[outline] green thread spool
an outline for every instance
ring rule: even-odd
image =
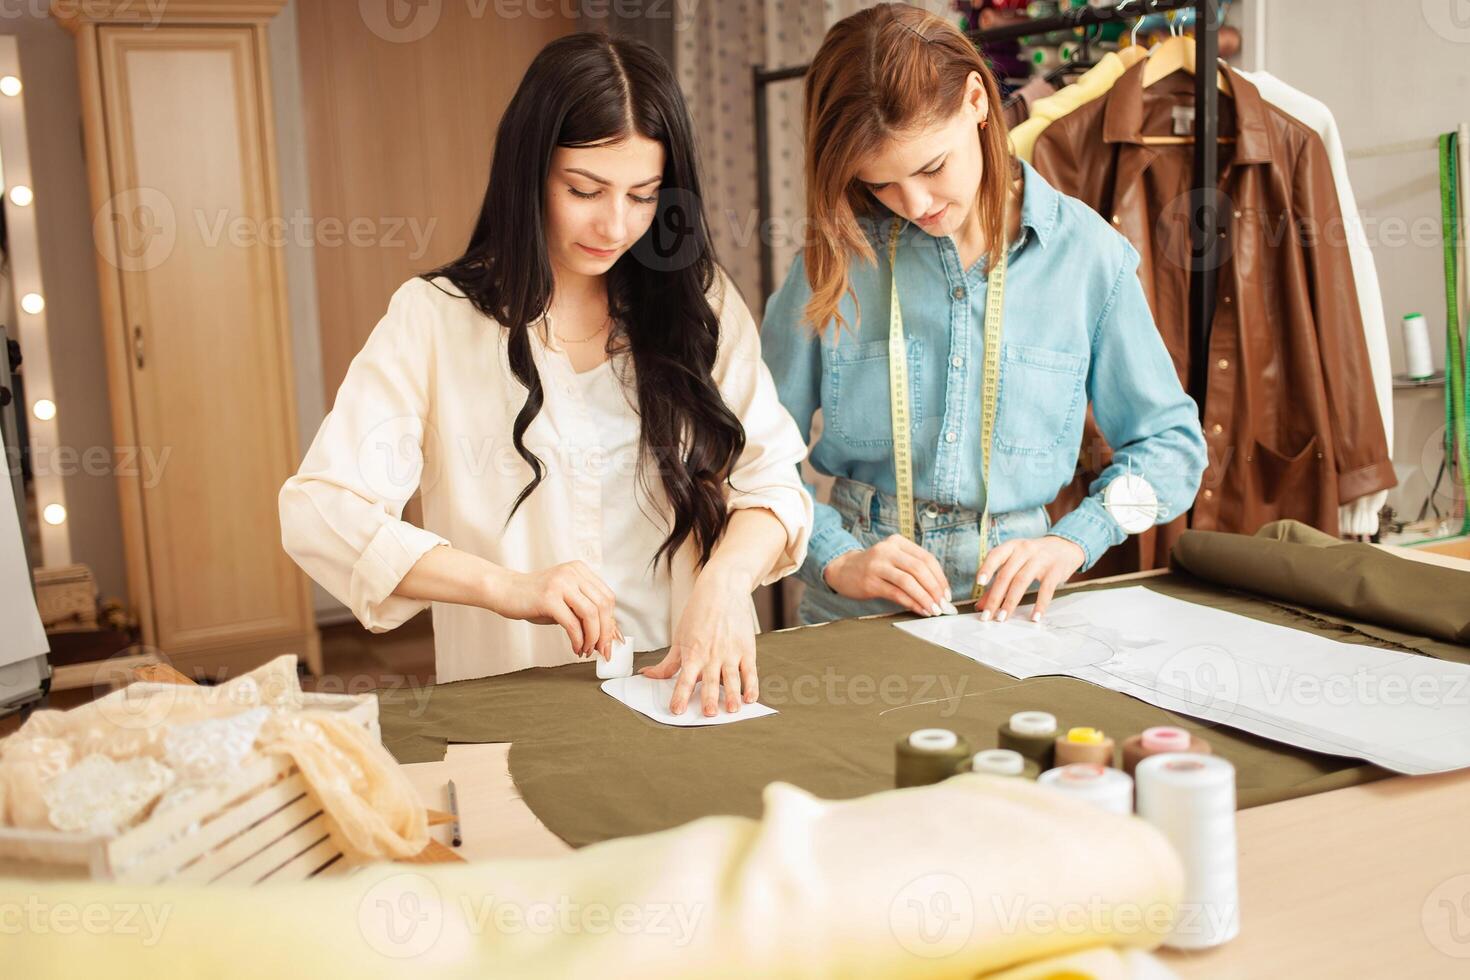
[[[1040,770],[1053,768],[1056,739],[1059,733],[1057,719],[1050,713],[1039,711],[1016,712],[998,731],[998,747],[1014,751],[1035,762]]]
[[[900,788],[928,785],[939,782],[955,774],[963,763],[968,762],[971,752],[966,740],[949,730],[938,728],[919,729],[898,740],[896,750],[895,787]]]
[[[1040,769],[1037,763],[1010,749],[990,749],[975,753],[966,768],[971,772],[1036,780],[1040,773]]]

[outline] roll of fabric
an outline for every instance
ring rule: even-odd
[[[1372,545],[1345,542],[1295,521],[1277,521],[1263,527],[1253,536],[1194,530],[1185,531],[1172,551],[1172,565],[1208,582],[1418,635],[1460,644],[1470,644],[1470,573],[1403,558]]]

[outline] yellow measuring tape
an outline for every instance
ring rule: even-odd
[[[900,533],[915,541],[915,509],[913,492],[911,431],[907,366],[907,347],[900,305],[896,268],[897,247],[903,222],[895,217],[891,225],[888,246],[891,273],[889,345],[889,381]],[[989,467],[999,384],[999,362],[1005,280],[1008,262],[1008,249],[1002,246],[988,276],[984,332],[981,421],[982,479],[985,485],[985,505],[981,520],[979,561],[982,565],[989,550]],[[976,581],[971,598],[979,600],[985,590]]]

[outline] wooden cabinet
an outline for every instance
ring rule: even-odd
[[[273,132],[264,25],[283,2],[171,2],[157,9],[162,19],[139,22],[136,2],[89,2],[55,9],[76,35],[116,443],[137,461],[118,472],[130,586],[147,641],[180,667],[236,669],[284,652],[295,652],[318,674],[321,659],[308,582],[280,546],[277,491],[299,462],[292,376]]]

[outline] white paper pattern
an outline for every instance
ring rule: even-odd
[[[1021,607],[1007,623],[983,622],[974,614],[894,624],[905,631],[1017,678],[1051,675],[1075,677],[1179,713],[1315,751],[1364,759],[1401,773],[1422,774],[1470,767],[1470,666],[1356,643],[1350,644],[1168,597],[1139,586],[1073,595],[1054,600],[1042,624],[1030,623],[1031,606]]]
[[[628,707],[662,724],[684,727],[696,727],[727,724],[775,714],[776,710],[757,702],[749,704],[741,703],[740,709],[733,713],[725,711],[722,696],[719,712],[713,717],[704,717],[701,698],[702,682],[697,682],[683,715],[673,715],[669,708],[678,677],[666,679],[652,679],[638,673],[631,676],[609,679],[600,685],[603,691]]]

